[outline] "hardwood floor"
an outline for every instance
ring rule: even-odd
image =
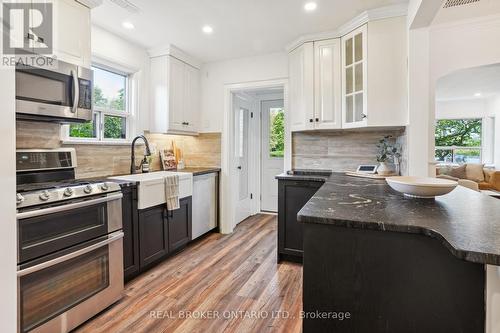
[[[231,235],[212,234],[205,238],[188,246],[185,250],[128,283],[125,287],[125,297],[107,310],[78,328],[75,332],[258,332],[300,332],[302,323],[298,313],[302,310],[302,265],[290,263],[276,264],[277,216],[261,214],[250,218],[240,223]],[[193,316],[187,319],[189,310]],[[199,318],[202,314],[206,318]]]

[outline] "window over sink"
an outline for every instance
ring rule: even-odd
[[[93,109],[94,113],[93,120],[89,122],[80,124],[72,124],[63,128],[63,141],[67,141],[75,143],[115,143],[126,142],[131,137],[133,117],[131,103],[132,99],[131,78],[131,74],[115,69],[111,67],[94,64],[92,67],[94,80],[93,83]]]

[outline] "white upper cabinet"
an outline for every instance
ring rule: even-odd
[[[371,21],[342,38],[343,58],[342,64],[343,70],[343,94],[342,98],[343,128],[369,127],[406,126],[408,121],[407,96],[407,42],[406,17],[397,17],[380,20]]]
[[[342,124],[341,113],[341,50],[340,39],[331,39],[314,42],[314,94],[315,98],[314,109],[314,123],[315,129],[340,129]]]
[[[289,79],[290,89],[289,98],[291,126],[291,131],[300,131],[314,129],[314,47],[312,42],[305,43],[289,53]]]
[[[342,37],[342,97],[343,101],[342,106],[342,128],[362,127],[367,126],[367,105],[366,100],[367,74],[367,26],[365,25]]]
[[[301,131],[319,129],[337,129],[341,127],[341,56],[340,39],[332,39],[315,42],[308,42],[292,51],[289,55],[290,104],[291,116],[291,131]]]
[[[170,55],[162,55],[151,58],[150,80],[151,84],[151,121],[150,128],[151,132],[177,134],[194,135],[198,134],[200,91],[199,93],[200,78],[198,69]]]
[[[59,60],[89,68],[91,65],[91,33],[90,12],[89,8],[73,0],[59,0],[55,1],[43,0],[30,1],[39,8],[39,6],[46,7],[41,11],[48,12],[52,6],[52,36],[49,36],[50,32],[46,31],[39,32],[39,35],[28,34],[25,38],[29,40],[30,46],[36,48],[29,51],[37,53],[37,48],[43,48],[45,44],[52,38],[53,55]],[[41,20],[45,19],[35,10],[34,15],[30,15],[31,25],[36,27]]]
[[[60,60],[90,68],[91,64],[91,34],[90,9],[73,0],[59,0],[50,2],[53,4],[54,25],[53,29],[54,43],[54,55]]]
[[[407,40],[406,17],[401,16],[371,21],[355,29],[341,37],[304,43],[289,53],[289,70],[290,98],[289,102],[291,131],[322,130],[345,128],[404,126],[408,123],[407,94]]]
[[[185,87],[187,93],[186,100],[187,105],[186,108],[186,126],[188,131],[193,132],[197,132],[200,127],[200,94],[201,96],[200,87],[200,71],[196,68],[186,64]]]
[[[367,71],[367,120],[368,126],[376,127],[385,126],[406,126],[408,122],[408,77],[406,16],[368,22],[368,33],[367,48],[368,52]]]

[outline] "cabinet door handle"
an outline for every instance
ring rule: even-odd
[[[317,121],[315,122],[319,122],[319,118],[314,119]]]
[[[313,121],[312,117],[309,121],[312,123]]]
[[[43,43],[44,43],[44,38],[40,37],[38,37],[38,42]]]
[[[238,166],[237,169],[241,170],[243,168],[240,166]]]
[[[366,114],[362,114],[362,118],[364,119],[368,117],[367,116]]]

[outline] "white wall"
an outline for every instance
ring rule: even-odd
[[[491,98],[488,105],[489,115],[494,117],[494,133],[495,131],[494,147],[493,151],[495,167],[500,170],[500,96],[496,96],[498,97]]]
[[[17,322],[17,286],[16,267],[17,256],[16,241],[17,237],[16,230],[16,207],[14,196],[16,192],[15,155],[16,140],[15,133],[16,126],[15,121],[15,93],[14,68],[0,68],[0,133],[2,133],[2,149],[3,157],[0,166],[0,189],[0,210],[1,214],[0,221],[0,260],[1,264],[0,275],[0,332],[16,332]],[[3,43],[0,39],[0,51]]]
[[[432,175],[434,171],[433,162],[434,154],[433,126],[435,118],[435,87],[439,79],[457,70],[485,65],[500,63],[500,44],[497,39],[500,34],[500,15],[494,15],[474,19],[414,30],[410,30],[409,57],[410,91],[409,106],[410,112],[409,141],[409,162],[410,174],[421,175]]]
[[[288,59],[286,53],[277,53],[268,55],[204,64],[201,69],[201,89],[202,93],[201,102],[201,132],[222,132],[224,107],[224,85],[230,84],[288,78]]]
[[[407,129],[408,169],[408,174],[414,176],[425,176],[429,175],[428,154],[429,140],[434,137],[430,135],[430,124],[431,124],[429,112],[430,104],[429,73],[429,28],[421,28],[409,31],[409,48],[408,55],[409,77],[409,99],[408,104],[409,114],[409,125]]]
[[[486,99],[481,98],[477,99],[461,100],[439,101],[436,102],[436,119],[453,119],[476,118],[481,118],[485,117],[489,115],[488,100]]]
[[[147,51],[142,47],[129,42],[97,26],[92,26],[92,41],[91,45],[93,61],[103,61],[119,65],[125,70],[134,72],[133,81],[136,85],[137,93],[136,92],[137,100],[134,102],[137,120],[137,125],[136,132],[139,133],[149,128],[149,92],[148,88],[149,84],[149,57]]]

